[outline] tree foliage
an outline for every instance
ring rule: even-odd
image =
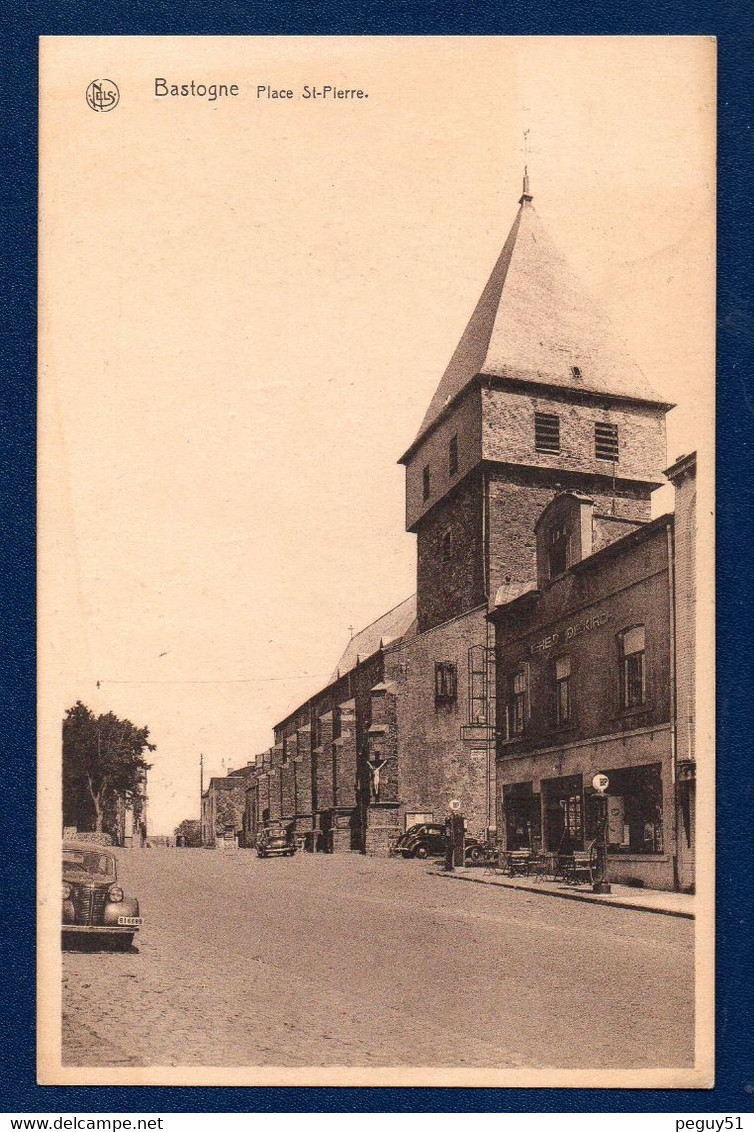
[[[145,774],[151,767],[144,756],[155,749],[155,745],[149,742],[149,727],[137,727],[129,719],[121,719],[111,712],[97,716],[79,700],[73,707],[67,710],[63,722],[63,799],[66,822],[84,828],[92,822],[97,833],[113,820],[119,797],[129,804],[140,793]]]
[[[201,825],[200,821],[193,819],[184,819],[174,831],[176,838],[182,838],[184,847],[201,847]]]

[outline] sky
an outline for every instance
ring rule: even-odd
[[[409,445],[515,218],[525,158],[536,209],[573,268],[607,311],[655,389],[677,406],[668,417],[668,461],[695,448],[711,468],[714,344],[714,49],[708,39],[452,39],[59,38],[42,41],[40,301],[40,743],[52,762],[63,710],[77,700],[148,725],[156,746],[149,782],[150,831],[168,834],[184,818],[198,816],[200,754],[207,777],[244,764],[272,743],[272,725],[326,682],[351,634],[414,592],[416,540],[404,530],[403,470],[396,461]],[[154,77],[172,82],[236,82],[241,94],[224,100],[154,98]],[[365,100],[257,99],[258,84],[300,92],[304,83],[364,89]],[[107,75],[119,84],[120,102],[112,113],[94,114],[83,97],[89,80]],[[655,514],[673,507],[665,487],[655,500]]]

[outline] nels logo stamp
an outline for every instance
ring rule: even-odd
[[[105,79],[91,81],[86,91],[86,100],[90,108],[97,112],[105,112],[115,109],[120,99],[119,87],[111,80]]]

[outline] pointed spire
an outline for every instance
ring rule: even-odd
[[[606,317],[566,263],[548,235],[533,205],[526,164],[520,207],[503,248],[429,406],[415,440],[399,462],[406,463],[423,437],[466,387],[478,376],[522,380],[545,386],[561,386],[571,390],[578,379],[581,390],[666,405],[655,392]]]
[[[521,198],[519,199],[519,203],[523,205],[524,203],[533,201],[533,196],[530,192],[530,188],[528,170],[528,166],[525,164],[523,179],[523,190]]]

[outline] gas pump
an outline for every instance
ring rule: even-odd
[[[595,821],[596,837],[595,847],[596,853],[596,863],[593,873],[593,880],[592,889],[594,893],[606,894],[611,892],[611,886],[608,879],[608,867],[607,844],[609,815],[608,814],[608,799],[606,793],[609,783],[608,777],[603,774],[596,774],[591,781],[596,793],[593,797],[593,801],[596,807]]]

